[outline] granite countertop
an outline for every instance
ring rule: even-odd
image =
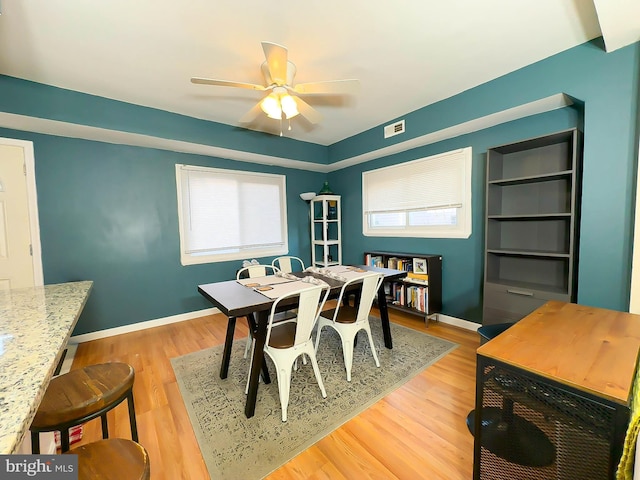
[[[33,419],[34,415],[83,308],[93,284],[92,280],[44,286],[0,291],[0,454],[13,453],[19,446]]]

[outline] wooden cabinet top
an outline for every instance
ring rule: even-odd
[[[494,359],[567,385],[582,391],[588,392],[628,406],[640,345],[640,315],[555,301],[550,301],[515,324],[500,335],[477,349],[478,355]]]

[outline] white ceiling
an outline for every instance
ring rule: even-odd
[[[297,65],[296,83],[353,78],[361,80],[361,91],[355,96],[304,97],[325,119],[314,127],[299,117],[293,119],[289,137],[326,146],[381,124],[602,35],[608,52],[640,40],[640,2],[633,0],[405,0],[397,3],[366,0],[278,1],[246,0],[242,2],[203,0],[0,0],[0,73],[24,79],[240,127],[238,120],[260,100],[262,92],[189,83],[192,76],[206,77],[262,84],[260,66],[264,59],[260,41],[271,41],[289,48],[289,60]],[[278,134],[279,121],[266,119],[254,128]]]

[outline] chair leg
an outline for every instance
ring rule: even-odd
[[[246,359],[249,353],[250,348],[251,350],[251,345],[253,337],[253,328],[254,328],[250,318],[247,316],[246,318],[247,320],[249,331],[246,344],[245,347],[244,358]]]
[[[250,358],[249,367],[249,373],[247,377],[247,380],[245,388],[245,395],[249,394],[248,393],[250,381],[251,372],[253,361],[253,351],[255,347],[254,343],[252,341],[250,351],[250,355],[249,360]]]
[[[107,413],[106,412],[102,415],[101,415],[102,435],[103,439],[107,439],[109,438],[108,429],[107,417]]]
[[[130,420],[131,433],[133,441],[137,442],[139,441],[137,427],[137,422],[135,413],[135,409],[133,395],[133,390],[131,390],[128,395],[127,398],[128,407]]]
[[[367,324],[364,329],[366,331],[369,341],[372,353],[375,361],[376,367],[380,368],[380,363],[377,354],[372,337],[372,336],[369,325]]]
[[[321,322],[321,319],[318,323],[316,337],[314,351],[317,353],[318,348],[321,334],[322,328],[324,328],[325,324]]]
[[[322,380],[317,361],[315,355],[309,355],[316,379],[321,391],[323,398],[327,397],[326,391]]]
[[[351,380],[351,373],[353,361],[353,339],[342,339],[343,354],[345,366],[347,377],[347,381],[350,382]]]
[[[307,356],[306,354],[302,354],[302,359],[303,365],[307,365]],[[298,370],[298,358],[296,358],[295,362],[294,360],[293,370],[296,371]]]
[[[279,395],[281,405],[282,415],[282,422],[287,422],[287,410],[289,398],[291,379],[291,365],[288,369],[280,368],[277,369],[277,379],[278,383]]]
[[[39,454],[40,452],[40,441],[39,432],[33,432],[32,430],[31,435],[31,443],[32,453],[35,454]]]
[[[61,444],[61,452],[64,453],[70,450],[69,428],[67,427],[63,428],[60,432]]]
[[[248,355],[250,348],[251,348],[252,338],[251,334],[249,334],[247,338],[247,341],[245,347],[244,358],[246,359]]]

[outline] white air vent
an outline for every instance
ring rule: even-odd
[[[388,138],[405,132],[405,120],[402,120],[395,123],[388,125],[384,127],[384,138]]]

